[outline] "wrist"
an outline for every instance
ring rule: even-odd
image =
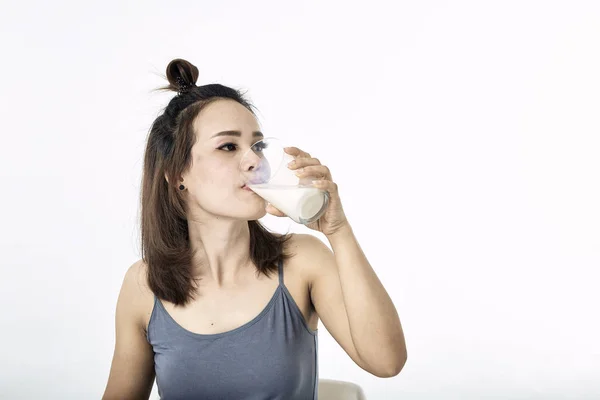
[[[330,240],[345,236],[352,235],[352,228],[350,224],[346,221],[345,223],[341,225],[337,228],[331,233],[327,234],[326,237]]]

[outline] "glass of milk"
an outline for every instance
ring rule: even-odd
[[[284,151],[284,146],[279,139],[272,137],[267,137],[253,144],[249,150],[244,153],[240,162],[240,168],[243,180],[248,188],[280,210],[296,222],[302,224],[307,224],[318,220],[326,210],[329,202],[329,192],[315,187],[312,183],[313,177],[305,177],[301,179],[286,165],[295,158]]]

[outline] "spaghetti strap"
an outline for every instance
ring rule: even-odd
[[[279,280],[279,284],[280,286],[284,286],[283,277],[283,262],[281,258],[278,262]]]

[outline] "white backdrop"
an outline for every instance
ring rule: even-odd
[[[126,268],[139,258],[138,207],[143,148],[150,124],[173,94],[150,93],[166,82],[160,77],[171,58],[186,58],[200,68],[199,84],[217,82],[246,90],[258,108],[265,134],[285,138],[330,166],[349,218],[367,256],[397,306],[405,332],[410,357],[399,376],[380,380],[357,367],[320,324],[320,377],[357,382],[370,399],[600,399],[600,321],[598,317],[600,265],[600,23],[600,3],[569,1],[282,2],[278,1],[83,2],[3,1],[0,16],[1,72],[1,228],[0,399],[99,399],[104,389],[113,352],[115,303]],[[304,227],[268,215],[264,223],[279,231],[310,232]]]

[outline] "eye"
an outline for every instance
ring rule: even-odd
[[[253,146],[253,147],[255,151],[259,151],[260,152],[269,147],[267,143],[261,141],[257,143]]]
[[[229,148],[233,147],[233,150],[226,150],[227,152],[234,151],[237,147],[237,145],[233,143],[226,143],[218,148],[219,150],[223,150],[225,148]]]

